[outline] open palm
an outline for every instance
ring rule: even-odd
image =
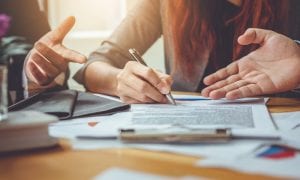
[[[294,41],[285,36],[279,34],[272,31],[259,29],[248,29],[243,35],[239,37],[238,41],[241,45],[256,44],[260,44],[260,48],[250,53],[246,56],[232,63],[226,67],[208,76],[204,79],[204,83],[209,86],[202,91],[202,95],[208,97],[215,99],[226,97],[228,99],[234,99],[259,95],[281,92],[295,88],[300,82],[300,49]]]

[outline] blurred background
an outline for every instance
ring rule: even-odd
[[[81,53],[87,56],[100,45],[102,41],[108,37],[130,10],[139,0],[63,0],[39,0],[41,9],[47,12],[50,25],[54,28],[67,17],[71,15],[75,16],[77,20],[75,26],[65,39],[64,45]],[[164,71],[163,56],[163,44],[161,38],[145,53],[144,58],[151,67]],[[70,88],[74,89],[83,90],[83,87],[78,84],[71,78],[70,78],[68,82]],[[73,64],[75,63],[70,63],[71,77],[83,65]]]

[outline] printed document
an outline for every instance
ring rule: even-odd
[[[207,100],[195,101],[179,101],[177,106],[168,104],[135,104],[131,106],[132,117],[131,122],[131,126],[147,126],[158,127],[175,126],[197,128],[195,127],[220,128],[254,129],[274,130],[275,128],[270,117],[266,106],[263,99],[246,99],[243,101]]]

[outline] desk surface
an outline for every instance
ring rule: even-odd
[[[174,154],[133,149],[117,149],[90,151],[72,151],[67,141],[61,140],[60,146],[48,149],[31,151],[19,153],[13,153],[0,156],[0,179],[86,179],[90,179],[100,173],[100,172],[112,167],[119,167],[141,171],[163,175],[178,176],[184,176],[188,175],[211,178],[214,179],[230,179],[237,178],[246,180],[247,179],[264,179],[268,178],[265,176],[250,174],[246,174],[229,170],[212,168],[203,168],[195,167],[194,164],[199,158]],[[270,100],[268,108],[272,112],[279,112],[300,110],[300,100],[277,99],[279,98]],[[285,106],[279,105],[281,104],[285,104]],[[287,105],[286,103],[290,101]]]

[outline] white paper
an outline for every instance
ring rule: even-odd
[[[197,162],[197,165],[203,167],[207,167],[226,168],[238,171],[249,173],[261,174],[273,176],[277,176],[295,178],[300,178],[300,171],[299,167],[300,163],[300,155],[298,152],[295,158],[289,158],[281,160],[258,158],[251,156],[242,157],[236,158],[214,158],[204,159]]]
[[[300,111],[295,111],[297,112],[293,112],[277,113],[273,113],[271,114],[273,119],[277,126],[278,126],[279,130],[287,130],[296,129],[300,129]]]
[[[203,180],[208,178],[204,178],[192,176],[176,177],[168,176],[164,176],[148,173],[120,168],[114,167],[116,168],[111,168],[101,173],[94,178],[92,179],[95,180],[119,180],[123,179],[134,180],[168,180],[172,179],[187,180]]]
[[[180,101],[177,106],[166,104],[135,104],[131,106],[132,118],[131,127],[143,127],[160,128],[163,126],[177,125],[186,127],[213,128],[219,127],[224,128],[243,128],[244,131],[258,129],[263,131],[268,130],[275,130],[275,127],[268,112],[263,99],[258,99],[256,98],[252,99],[248,99],[236,101],[216,100],[190,101]]]
[[[116,136],[118,135],[118,131],[120,128],[129,124],[131,116],[131,113],[127,112],[121,112],[116,114],[107,116],[103,116],[87,117],[81,118],[65,121],[61,121],[57,123],[53,123],[49,128],[49,134],[54,137],[60,137],[73,139],[79,136],[83,135],[90,136],[94,135],[95,136]]]
[[[164,152],[168,152],[197,157],[217,157],[215,158],[229,157],[233,158],[239,156],[249,153],[261,146],[266,142],[260,141],[232,141],[227,143],[219,144],[188,144],[190,145],[184,144],[135,144],[131,143],[129,144],[125,144],[117,140],[92,140],[94,139],[87,140],[77,139],[73,139],[72,142],[73,149],[80,150],[90,150],[112,148],[135,148],[139,149],[155,151]]]
[[[252,106],[234,106],[230,105],[217,107],[210,105],[201,105],[190,106],[183,104],[178,104],[177,106],[171,105],[133,105],[131,109],[133,113],[132,122],[135,125],[168,125],[177,124],[181,125],[198,126],[205,127],[203,126],[214,127],[214,126],[221,127],[226,127],[230,128],[234,127],[249,128],[254,128],[254,123],[252,110]]]
[[[282,145],[284,146],[288,146],[288,147],[296,149],[300,151],[300,129],[296,129],[298,130],[290,130],[284,131],[280,131],[281,137],[281,141],[277,142],[278,143],[273,143],[274,144]],[[273,144],[271,143],[269,143],[269,144]]]

